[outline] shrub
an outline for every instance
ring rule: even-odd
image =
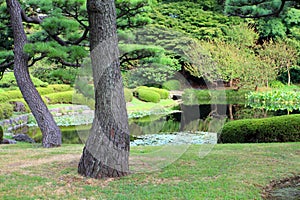
[[[179,81],[177,80],[170,80],[165,82],[164,82],[162,86],[162,88],[170,91],[171,90],[179,90],[181,89],[181,85]]]
[[[32,71],[32,73],[33,75],[38,78],[42,80],[51,84],[69,84],[73,85],[75,81],[76,77],[77,74],[79,69],[73,68],[60,68],[56,69],[46,68],[37,68]]]
[[[281,142],[300,142],[300,115],[286,115],[284,116],[280,116],[268,118],[258,119],[247,119],[241,120],[231,121],[225,124],[220,134],[219,142],[226,143],[244,143]]]
[[[61,92],[70,91],[74,89],[69,85],[61,84],[52,84],[54,85],[49,85],[46,87],[38,87],[37,89],[40,94],[40,95],[44,95],[54,93]]]
[[[18,90],[14,90],[12,91],[2,92],[0,98],[0,102],[6,102],[10,100],[11,99],[22,98],[22,95],[20,91]]]
[[[95,108],[95,100],[91,98],[86,97],[80,93],[74,93],[73,96],[73,104],[87,105],[90,108],[94,110]]]
[[[64,92],[61,92],[55,93],[44,95],[44,96],[49,102],[49,104],[66,103],[72,103],[73,96],[74,92],[72,91],[68,91]]]
[[[148,102],[158,103],[160,100],[160,96],[157,92],[147,89],[140,88],[139,90],[138,88],[138,98],[141,100]]]
[[[48,87],[53,89],[55,93],[56,92],[61,92],[70,91],[74,89],[69,85],[63,84],[52,84],[54,85],[49,85]]]
[[[145,90],[150,90],[150,91],[158,93],[160,95],[160,99],[168,99],[169,97],[169,92],[167,90],[163,89],[156,88],[154,87],[140,86],[134,91],[138,94],[136,95],[137,97],[140,89]]]
[[[124,94],[126,103],[127,102],[131,102],[133,98],[133,94],[131,90],[127,88],[124,88]]]
[[[157,88],[153,87],[148,88],[153,91],[158,93],[159,94],[161,99],[168,99],[169,97],[169,92],[167,90],[163,89],[161,89]]]
[[[7,74],[6,72],[1,80],[0,85],[1,88],[4,88],[17,87],[17,83],[15,78],[13,72],[8,72]],[[31,78],[35,87],[45,87],[49,84],[46,82],[44,82],[39,79],[35,77],[31,76]]]
[[[1,103],[0,106],[0,120],[5,119],[7,119],[11,117],[13,113],[13,105],[12,105],[8,103]]]
[[[285,86],[281,81],[275,80],[271,82],[270,81],[269,86],[272,88],[283,88]]]

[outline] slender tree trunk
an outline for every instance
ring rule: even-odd
[[[16,0],[6,0],[11,19],[11,23],[13,31],[14,41],[14,74],[16,78],[17,83],[22,94],[24,98],[31,110],[42,132],[43,136],[43,146],[47,148],[50,147],[57,147],[61,145],[61,132],[44,102],[35,87],[30,77],[27,65],[28,65],[28,56],[24,53],[23,49],[25,44],[27,43],[27,39],[22,22],[21,11],[20,3]]]
[[[288,86],[290,86],[291,82],[291,76],[289,68],[287,68],[288,80]]]
[[[78,170],[79,174],[94,178],[117,177],[128,175],[129,171],[128,161],[129,155],[129,147],[130,141],[129,136],[128,119],[124,97],[123,86],[120,70],[118,43],[116,31],[116,14],[115,5],[113,0],[87,0],[87,7],[89,18],[91,55],[95,92],[95,115],[90,135],[83,150],[83,154],[79,163]]]

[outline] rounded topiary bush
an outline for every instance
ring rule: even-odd
[[[273,117],[269,118],[257,119],[248,119],[232,121],[226,123],[220,133],[219,138],[219,142],[224,143],[252,143],[275,142],[300,142],[300,115],[298,114],[296,115],[289,115]]]
[[[127,102],[131,102],[133,99],[133,93],[130,89],[126,88],[124,88],[124,94],[126,103]]]
[[[153,91],[158,93],[159,94],[161,99],[168,99],[169,97],[169,92],[167,90],[153,87],[148,88]]]
[[[156,103],[160,102],[160,96],[157,92],[147,89],[140,88],[138,91],[138,97],[139,99],[147,102],[151,102]]]
[[[164,82],[162,86],[162,88],[170,91],[171,90],[179,90],[181,89],[181,85],[179,81],[177,80],[170,80],[165,82]]]

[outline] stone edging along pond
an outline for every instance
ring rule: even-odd
[[[31,114],[32,113],[27,113],[25,114],[24,114],[12,117],[9,119],[7,119],[0,121],[0,127],[1,125],[4,129],[4,130],[9,132],[23,127],[27,125],[28,123],[29,117]],[[73,106],[68,106],[64,107],[56,108],[49,109],[53,116],[59,116],[71,114],[79,114],[89,112],[91,112],[91,110],[88,106],[82,105],[71,105]]]

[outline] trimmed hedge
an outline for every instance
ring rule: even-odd
[[[171,90],[180,90],[181,88],[181,86],[180,81],[176,80],[170,80],[168,81],[167,81],[162,84],[162,88],[170,91]]]
[[[12,105],[9,103],[1,103],[0,106],[0,120],[5,119],[7,119],[11,117],[13,113],[13,105]]]
[[[158,93],[159,94],[161,99],[168,99],[169,97],[169,91],[166,91],[168,90],[152,87],[148,88],[153,91]]]
[[[74,91],[67,91],[65,92],[61,92],[55,93],[44,95],[44,96],[48,101],[49,104],[66,103],[69,104],[67,103],[72,103],[72,102]]]
[[[296,115],[289,115],[258,119],[247,119],[241,120],[231,121],[225,124],[220,134],[219,142],[224,143],[252,143],[275,142],[300,142],[300,115],[298,114]]]
[[[133,99],[133,94],[131,90],[127,88],[124,88],[124,94],[126,103],[127,102],[131,102]]]
[[[138,93],[134,96],[138,96],[139,91],[142,90],[147,90],[158,93],[160,95],[160,99],[168,99],[169,97],[169,91],[166,91],[168,90],[153,87],[141,86],[140,86],[136,88],[135,93]]]
[[[147,102],[151,102],[156,103],[160,102],[160,97],[159,93],[156,92],[148,89],[139,88],[141,89],[138,89],[138,97],[139,99]]]
[[[22,98],[22,95],[20,91],[18,90],[14,90],[12,91],[2,92],[0,96],[0,102],[6,102],[12,99]]]

